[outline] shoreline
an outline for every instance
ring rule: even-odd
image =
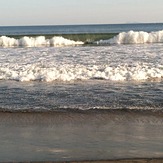
[[[67,108],[60,108],[52,110],[39,110],[27,109],[21,110],[17,109],[17,110],[8,109],[0,108],[0,114],[6,113],[21,114],[111,114],[129,114],[150,115],[159,116],[163,117],[163,111],[159,109],[141,109],[130,109],[126,108],[116,109],[89,109],[83,110],[79,109]]]

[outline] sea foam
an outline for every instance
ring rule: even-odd
[[[132,31],[119,33],[119,34],[111,39],[107,40],[102,40],[95,42],[98,44],[136,44],[153,43],[163,43],[163,30],[155,32],[148,33],[143,31],[136,32],[134,31]]]
[[[46,46],[63,46],[76,45],[80,45],[84,43],[80,41],[75,41],[64,38],[60,36],[55,36],[50,39],[46,39],[45,36],[31,37],[29,37],[25,36],[19,39],[12,38],[5,36],[1,36],[0,39],[0,46],[7,47],[21,46],[25,47],[29,47]]]
[[[58,65],[51,67],[46,67],[43,65],[33,64],[29,64],[31,65],[24,65],[20,66],[12,65],[1,68],[0,69],[0,80],[7,80],[28,81],[43,81],[50,82],[58,80],[59,81],[65,81],[80,80],[99,79],[115,81],[125,81],[132,80],[136,81],[147,80],[160,80],[163,76],[163,70],[161,65],[154,66],[150,67],[146,64],[136,64],[132,66],[127,64],[123,65],[120,65],[116,67],[106,66],[102,67],[96,66],[95,65],[91,67],[82,65]]]

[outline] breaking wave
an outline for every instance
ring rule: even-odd
[[[1,36],[0,39],[0,46],[5,47],[16,47],[14,46],[19,47],[17,46],[29,47],[46,46],[63,46],[76,45],[80,45],[84,43],[81,41],[75,41],[64,38],[60,36],[55,36],[50,39],[46,39],[45,36],[31,37],[29,37],[25,36],[19,39],[17,39],[5,36]]]
[[[122,32],[117,35],[112,33],[108,34],[83,34],[67,35],[66,38],[63,36],[55,36],[47,39],[46,36],[41,36],[33,37],[25,36],[21,38],[18,39],[10,37],[5,36],[1,36],[0,39],[0,46],[5,47],[20,47],[18,46],[26,47],[30,47],[49,46],[69,46],[87,44],[107,45],[107,44],[111,45],[116,44],[136,44],[155,43],[163,43],[163,30],[159,31],[153,32],[150,32],[150,33],[142,31],[136,31]]]
[[[94,42],[97,44],[136,44],[153,43],[163,43],[163,30],[160,31],[158,31],[149,33],[142,31],[137,32],[133,31],[119,33],[118,35],[113,37],[113,38],[106,40],[102,40]]]

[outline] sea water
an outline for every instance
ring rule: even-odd
[[[22,136],[20,140],[38,144],[38,135],[30,131],[36,129],[43,134],[43,138],[47,138],[45,142],[39,137],[40,143],[44,143],[49,145],[46,149],[57,144],[57,150],[47,152],[45,156],[38,152],[45,150],[39,145],[36,146],[35,156],[31,155],[31,160],[48,160],[48,155],[51,160],[58,160],[62,161],[67,159],[56,154],[65,150],[70,152],[74,147],[73,137],[82,147],[77,150],[75,155],[71,154],[70,160],[79,159],[109,159],[130,157],[131,158],[140,156],[139,151],[144,151],[144,157],[150,157],[144,147],[151,149],[151,157],[162,157],[161,144],[156,143],[153,139],[162,144],[161,134],[162,130],[158,131],[162,122],[153,116],[146,115],[146,111],[154,113],[158,116],[162,115],[163,101],[163,24],[126,24],[122,25],[96,25],[74,26],[55,26],[21,27],[0,27],[0,32],[2,36],[0,38],[0,110],[4,112],[30,112],[32,117],[36,113],[66,113],[70,114],[78,111],[82,114],[70,116],[63,125],[60,120],[65,117],[56,118],[56,121],[51,119],[51,122],[55,121],[52,127],[49,121],[46,123],[47,116],[43,117],[41,121],[40,116],[29,121],[35,123],[33,128],[31,124],[26,126],[24,123],[29,124],[28,118],[23,118],[18,114],[19,119],[23,121],[19,125],[19,120],[10,119],[8,123],[13,120],[14,127],[10,126],[7,130],[20,131]],[[106,39],[94,40],[91,37],[91,42],[85,42],[79,39],[75,40],[60,35],[64,34],[75,35],[82,34],[87,36],[90,32],[95,36],[99,33],[114,33],[114,37]],[[127,134],[128,139],[134,133],[140,132],[140,136],[130,140],[134,141],[139,139],[138,143],[142,142],[139,137],[147,141],[144,146],[134,144],[133,153],[130,151],[131,142],[128,142],[129,145],[124,145],[127,141],[120,140],[120,135]],[[112,142],[105,138],[114,127],[118,129],[117,132],[113,132],[109,140],[117,136],[117,138]],[[86,146],[82,146],[82,142],[79,135],[84,132],[88,133],[90,137],[85,136]],[[47,125],[50,127],[48,131],[52,136],[44,135],[44,129],[39,124]],[[133,127],[129,127],[126,133],[118,127],[125,126],[133,123]],[[92,129],[94,133],[98,125],[101,133],[96,133],[98,140],[89,131]],[[54,140],[53,136],[55,129],[61,137],[61,140]],[[104,157],[95,157],[99,151],[107,152]],[[11,142],[15,142],[15,137],[19,137],[16,132],[14,138],[6,132]],[[22,144],[18,140],[14,147],[8,141],[7,143],[12,149]],[[144,134],[144,126],[148,126],[148,131],[149,137]],[[137,120],[133,120],[132,111],[136,111]],[[1,150],[4,160],[7,153],[2,148]],[[2,119],[2,131],[6,128],[3,118]],[[111,111],[115,118],[111,118],[107,111]],[[116,150],[124,154],[116,156]],[[124,111],[128,111],[127,115],[121,117]],[[121,141],[122,149],[116,145]],[[152,130],[159,134],[152,136]],[[1,145],[5,143],[6,140],[4,136]],[[20,150],[31,152],[29,148]],[[16,154],[14,153],[10,158],[15,158]],[[64,149],[67,148],[66,143],[69,143],[69,149]],[[154,151],[152,147],[160,147]],[[80,121],[84,127],[80,128]],[[113,148],[115,151],[108,154]],[[91,156],[90,148],[94,154]],[[131,155],[122,155],[128,153],[132,153]],[[50,33],[50,38],[45,37]],[[93,115],[90,111],[97,112]],[[65,139],[65,134],[70,136]],[[117,110],[119,115],[115,117]],[[25,131],[26,128],[31,137]],[[124,146],[128,152],[124,152]],[[82,153],[83,157],[77,154]],[[103,114],[104,109],[107,114]],[[66,130],[67,126],[71,130]],[[148,142],[152,141],[153,145]],[[88,151],[89,155],[85,156]],[[101,121],[96,125],[97,121]],[[19,159],[15,159],[19,161],[23,158]],[[39,119],[39,122],[34,122]],[[37,152],[37,159],[35,157]]]
[[[62,25],[52,26],[54,25],[48,26],[1,26],[0,29],[0,35],[23,35],[44,34],[68,34],[91,33],[113,33],[126,32],[131,30],[138,31],[147,31],[145,32],[157,31],[162,30],[163,24],[163,23],[150,23],[146,24],[110,24],[84,25]]]
[[[163,62],[163,50],[162,46],[163,40],[163,30],[155,31],[157,28],[161,29],[163,26],[162,24],[132,24],[128,25],[102,25],[70,26],[16,27],[1,27],[3,33],[14,35],[18,34],[22,35],[30,30],[37,33],[36,29],[42,32],[40,36],[29,36],[29,31],[28,36],[21,36],[21,38],[14,38],[11,36],[0,36],[0,43],[0,95],[1,109],[17,110],[30,109],[34,111],[38,109],[52,110],[69,108],[71,110],[72,108],[85,110],[90,109],[117,109],[121,108],[134,109],[162,109],[162,101],[163,97],[162,92]],[[84,29],[89,31],[91,27],[96,32],[106,29],[105,33],[109,31],[113,32],[111,27],[115,27],[115,32],[122,27],[127,32],[120,32],[112,38],[105,40],[92,41],[92,43],[87,45],[80,40],[76,41],[65,38],[61,36],[55,36],[55,33],[51,38],[46,39],[46,35],[48,30],[52,32],[58,30],[56,33],[61,31],[66,34],[69,29],[82,33]],[[135,28],[144,30],[142,31],[132,31]],[[147,32],[150,28],[152,30]],[[17,97],[19,101],[17,104]]]

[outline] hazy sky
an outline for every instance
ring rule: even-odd
[[[163,22],[163,0],[0,0],[0,25],[58,25],[63,24],[61,25],[68,24],[103,24],[124,23],[134,23],[139,22],[143,23],[152,22]]]

